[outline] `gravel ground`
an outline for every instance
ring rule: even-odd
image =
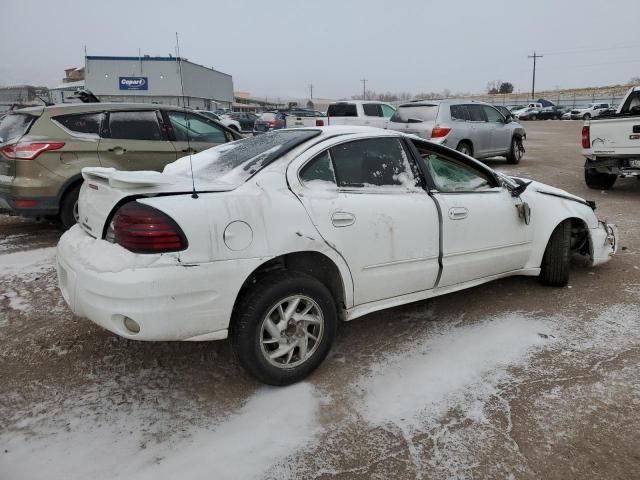
[[[498,160],[488,162],[501,171],[541,180],[597,202],[599,217],[619,226],[621,251],[610,263],[597,269],[576,262],[568,288],[544,288],[533,278],[508,278],[465,291],[377,313],[342,326],[330,357],[306,382],[282,389],[263,387],[246,376],[234,361],[227,343],[147,343],[124,340],[70,314],[57,290],[53,260],[60,232],[54,225],[0,215],[0,479],[221,478],[270,478],[411,479],[416,478],[621,479],[640,478],[640,448],[640,181],[623,179],[609,192],[591,191],[584,186],[579,145],[580,122],[527,122],[526,157],[515,167]]]

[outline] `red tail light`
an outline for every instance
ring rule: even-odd
[[[65,143],[64,142],[50,143],[39,142],[37,143],[20,143],[6,146],[2,148],[2,153],[10,159],[33,160],[43,152],[48,151],[58,150],[64,147]]]
[[[443,127],[434,127],[431,134],[431,138],[441,138],[447,136],[448,134],[451,130],[451,128]]]
[[[319,119],[316,119],[316,127],[324,126],[324,121]]]
[[[273,127],[277,126],[277,120],[273,119],[274,120],[269,120],[268,122],[269,126]]]
[[[182,230],[173,219],[163,212],[153,207],[134,201],[122,206],[113,217],[106,235],[106,240],[120,245],[130,251],[136,253],[160,253],[180,251],[187,248],[188,243]]]
[[[590,136],[590,127],[588,126],[583,126],[582,129],[582,135],[581,133],[582,141],[582,146],[584,149],[588,149],[591,147]]]

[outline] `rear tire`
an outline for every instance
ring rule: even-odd
[[[233,350],[244,369],[257,380],[270,385],[282,386],[298,382],[310,374],[324,360],[330,349],[335,337],[337,326],[337,311],[335,301],[326,286],[318,280],[303,273],[284,271],[269,275],[260,279],[238,298],[236,310],[232,318],[231,339]],[[286,319],[289,306],[295,299],[299,299],[291,315]],[[286,351],[286,354],[277,355],[278,350]],[[310,306],[309,314],[301,314]]]
[[[536,116],[535,114],[531,116],[531,120],[533,121],[537,120],[537,114]]]
[[[601,173],[594,169],[585,168],[584,172],[585,182],[588,187],[592,189],[603,190],[607,190],[613,187],[617,179],[617,174]]]
[[[585,121],[590,119],[591,118],[590,114],[586,113],[588,114],[584,114],[582,118],[584,119],[582,120],[586,120]]]
[[[462,141],[457,145],[456,150],[468,156],[473,157],[473,149],[471,145],[466,141]]]
[[[521,149],[521,144],[522,140],[516,137],[513,137],[511,143],[509,153],[506,155],[507,163],[512,164],[516,164],[520,163],[521,159],[522,159],[523,153]]]
[[[81,183],[72,187],[65,193],[60,206],[59,218],[60,222],[65,230],[69,229],[77,223],[77,205],[79,193],[81,187]]]
[[[539,279],[543,285],[561,287],[566,286],[569,280],[570,263],[571,231],[571,221],[567,220],[556,227],[551,236],[548,243],[543,257]]]

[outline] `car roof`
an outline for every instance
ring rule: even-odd
[[[384,101],[372,100],[343,100],[339,101],[331,102],[330,105],[349,104],[356,104],[354,105],[363,104],[381,104],[392,105],[389,103]]]
[[[98,102],[96,103],[73,103],[57,104],[49,106],[31,107],[23,109],[15,110],[12,112],[38,113],[43,112],[47,112],[52,115],[70,113],[77,113],[99,111],[126,110],[130,109],[141,110],[154,110],[158,109],[169,110],[184,110],[184,108],[176,105],[167,105],[143,103],[130,103]],[[188,111],[193,112],[197,110],[188,109]]]
[[[439,99],[435,100],[421,99],[418,99],[398,105],[398,108],[410,106],[428,106],[449,104],[450,105],[475,104],[493,106],[488,103],[474,100],[454,99]]]

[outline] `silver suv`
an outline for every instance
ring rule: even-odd
[[[508,163],[518,164],[524,154],[523,141],[526,137],[525,129],[511,116],[506,116],[489,104],[471,101],[439,100],[419,100],[399,105],[386,128],[406,133],[410,133],[457,150],[478,159],[499,156],[506,156]]]

